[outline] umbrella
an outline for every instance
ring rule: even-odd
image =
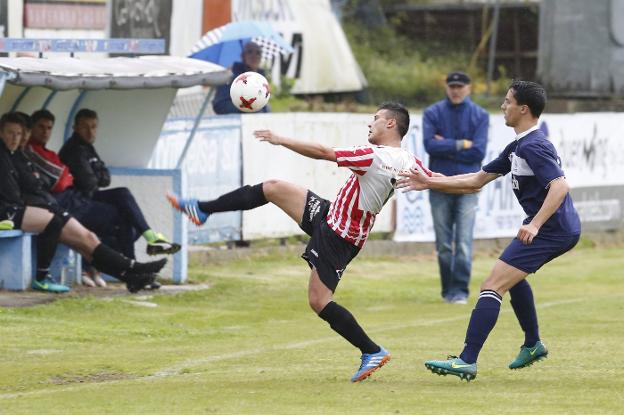
[[[294,50],[284,39],[281,35],[272,28],[269,23],[257,21],[241,21],[230,23],[207,32],[194,46],[189,57],[208,61],[226,67],[240,59],[243,45],[252,40],[262,47],[262,62],[267,62],[279,54],[291,54]]]

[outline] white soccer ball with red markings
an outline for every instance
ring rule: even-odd
[[[255,112],[259,111],[266,106],[270,98],[270,88],[267,79],[259,73],[250,71],[241,74],[233,80],[230,89],[230,93],[231,99],[235,107],[244,112]]]

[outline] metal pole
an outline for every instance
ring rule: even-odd
[[[491,84],[493,76],[495,56],[496,54],[497,36],[499,23],[500,5],[499,0],[495,0],[494,9],[493,20],[492,24],[493,28],[490,40],[487,73],[487,96],[491,96]]]
[[[215,89],[214,87],[209,90],[203,102],[200,110],[197,116],[184,148],[181,154],[177,163],[176,168],[177,169],[181,168],[181,164],[182,164],[186,156],[186,154],[192,142],[198,128],[208,103],[211,99],[214,94]]]

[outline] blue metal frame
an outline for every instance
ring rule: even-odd
[[[76,99],[68,115],[65,126],[64,134],[63,138],[64,142],[68,140],[70,136],[70,130],[73,124],[73,119],[86,94],[87,90],[81,90],[80,94]]]
[[[41,109],[47,109],[47,108],[52,100],[58,92],[58,90],[52,90],[44,102]]]
[[[0,96],[2,95],[6,82],[7,81],[15,78],[17,76],[13,73],[0,71]]]
[[[30,91],[33,88],[29,86],[30,87],[26,87],[20,94],[15,101],[10,110],[10,112],[15,112],[21,102],[24,98]]]
[[[182,247],[180,251],[173,256],[173,274],[172,279],[175,284],[181,284],[186,282],[188,270],[188,242],[187,231],[188,221],[184,220],[182,213],[174,209],[171,209],[173,217],[173,226],[174,224],[172,239],[179,242]],[[110,171],[112,175],[143,176],[160,176],[158,177],[169,176],[172,180],[173,192],[177,194],[181,195],[186,186],[184,182],[185,178],[183,172],[179,169],[155,169],[112,167]]]

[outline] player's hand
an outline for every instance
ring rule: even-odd
[[[270,130],[257,130],[252,134],[259,140],[268,142],[274,145],[280,145],[281,143],[281,137],[275,134]]]
[[[534,238],[538,234],[539,230],[536,226],[529,223],[521,226],[516,237],[525,245],[531,244]]]
[[[400,189],[402,188],[404,192],[412,190],[423,190],[428,189],[427,177],[419,172],[418,170],[412,168],[412,169],[399,172],[399,176],[404,177],[396,181],[395,188]]]
[[[443,136],[439,134],[435,134],[434,137],[437,140],[443,140],[444,138]]]

